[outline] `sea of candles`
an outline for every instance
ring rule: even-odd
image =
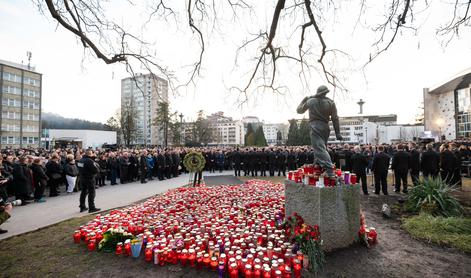
[[[213,187],[179,188],[151,198],[142,203],[121,209],[113,210],[105,215],[98,215],[91,221],[73,233],[74,242],[85,241],[90,251],[95,250],[106,231],[122,232],[134,235],[137,240],[128,240],[117,244],[115,254],[119,256],[129,256],[134,253],[135,244],[142,244],[141,255],[146,262],[161,266],[175,264],[213,271],[221,277],[295,277],[300,271],[294,260],[299,257],[291,251],[295,249],[285,232],[280,226],[284,219],[284,186],[266,181],[253,180],[242,185]]]

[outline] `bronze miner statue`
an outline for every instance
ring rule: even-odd
[[[322,85],[317,90],[317,95],[305,97],[297,108],[297,113],[302,114],[308,110],[309,110],[310,132],[311,145],[313,146],[314,154],[314,163],[320,165],[326,171],[329,176],[333,176],[333,165],[329,154],[327,150],[327,143],[330,133],[329,120],[332,120],[337,140],[343,140],[342,136],[340,135],[339,122],[336,106],[333,100],[326,97],[329,90],[326,86]]]

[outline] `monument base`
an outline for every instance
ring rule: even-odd
[[[345,185],[321,188],[310,185],[306,185],[287,180],[285,182],[285,208],[287,217],[291,216],[295,212],[301,216],[307,224],[319,226],[323,243],[323,250],[328,252],[337,249],[347,247],[357,240],[360,223],[360,185]]]

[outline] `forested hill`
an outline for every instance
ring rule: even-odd
[[[102,123],[98,122],[93,122],[85,120],[73,118],[66,118],[57,114],[44,112],[42,114],[42,129],[80,129],[103,130],[110,130],[110,128]]]

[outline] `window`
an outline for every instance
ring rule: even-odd
[[[20,119],[20,113],[16,112],[8,111],[2,111],[2,118],[9,119]]]
[[[2,136],[1,139],[1,143],[4,144],[19,144],[20,140],[20,137],[10,136]]]
[[[21,75],[19,75],[7,72],[4,72],[3,75],[3,79],[9,81],[14,82],[21,83],[22,77],[21,79]]]
[[[20,107],[20,100],[13,99],[7,98],[2,98],[2,105],[7,106],[16,107]]]
[[[23,108],[28,109],[39,109],[39,103],[32,101],[23,101]]]
[[[2,124],[1,129],[2,131],[19,132],[20,130],[20,125],[12,124]]]
[[[26,125],[25,127],[24,125],[23,131],[26,132],[37,132],[39,131],[38,126],[30,125]]]
[[[24,89],[24,96],[39,98],[39,95],[40,97],[39,91],[36,90]]]
[[[38,142],[38,137],[23,137],[22,139],[22,143],[25,144],[37,144]]]
[[[3,88],[3,93],[15,94],[16,95],[21,95],[21,88],[16,86],[12,86],[4,85]]]
[[[40,81],[37,79],[36,79],[29,77],[24,77],[24,84],[27,84],[33,86],[39,87],[40,85]]]

